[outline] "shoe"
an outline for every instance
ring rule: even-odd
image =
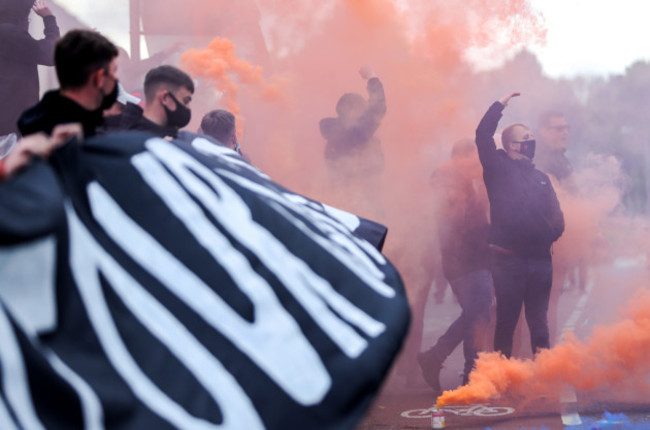
[[[438,357],[433,348],[429,350],[418,354],[417,359],[423,375],[424,379],[431,388],[437,393],[441,393],[441,388],[439,379],[439,375],[442,368],[442,362]]]

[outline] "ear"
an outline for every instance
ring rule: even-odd
[[[103,86],[105,78],[105,73],[104,69],[99,69],[97,70],[91,74],[90,81],[95,87],[100,88]]]

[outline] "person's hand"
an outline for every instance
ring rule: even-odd
[[[32,159],[36,157],[42,158],[46,158],[57,148],[70,141],[71,138],[75,136],[81,138],[83,135],[81,124],[76,123],[58,125],[54,128],[50,137],[43,133],[40,133],[27,136],[19,140],[11,152],[4,158],[3,176],[7,177],[12,175],[19,170],[31,163]]]
[[[47,4],[44,0],[36,0],[32,6],[32,10],[38,15],[42,17],[51,16],[53,15]]]
[[[83,141],[83,129],[81,123],[68,123],[66,124],[62,124],[55,126],[50,137],[51,148],[50,151],[70,141],[75,135],[79,141]]]
[[[507,106],[507,105],[511,98],[520,96],[520,93],[516,92],[510,94],[505,96],[498,100],[504,107]]]
[[[367,80],[373,77],[376,77],[375,73],[373,69],[370,65],[363,65],[359,70],[359,72],[361,76],[364,80]]]

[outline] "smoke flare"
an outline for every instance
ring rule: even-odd
[[[616,324],[597,327],[591,337],[583,343],[572,334],[562,343],[551,349],[540,351],[533,360],[508,359],[498,353],[481,353],[476,363],[476,368],[470,375],[468,384],[455,390],[445,391],[437,400],[437,406],[483,402],[508,396],[517,399],[531,399],[541,395],[554,396],[563,386],[568,385],[580,392],[594,392],[606,389],[612,393],[623,392],[646,396],[650,391],[650,382],[648,378],[650,363],[647,358],[650,353],[650,292],[641,289],[635,295],[628,308],[627,317]]]

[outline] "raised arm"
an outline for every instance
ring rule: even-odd
[[[494,137],[500,118],[501,119],[503,110],[507,105],[511,98],[521,95],[518,93],[512,93],[503,97],[492,104],[481,120],[476,131],[476,143],[480,160],[484,167],[493,160],[497,153],[497,149]]]
[[[58,27],[56,19],[47,5],[44,0],[37,0],[34,4],[33,11],[43,19],[44,25],[44,38],[38,40],[33,38],[30,34],[25,31],[15,31],[8,35],[7,39],[2,42],[12,49],[10,50],[14,53],[21,56],[22,61],[48,66],[54,66],[54,47],[56,42],[60,36],[60,31]]]

